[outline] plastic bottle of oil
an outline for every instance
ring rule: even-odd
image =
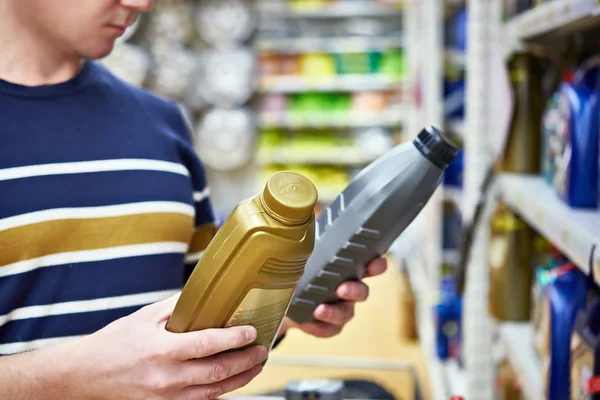
[[[313,250],[315,241],[315,224],[314,207],[317,200],[317,191],[313,183],[300,174],[285,171],[272,174],[262,192],[241,202],[230,215],[210,243],[186,284],[166,328],[175,333],[243,325],[252,325],[257,329],[258,335],[254,343],[271,349],[278,330],[287,311],[296,286],[303,274],[306,262]]]
[[[299,283],[287,316],[299,323],[313,322],[315,309],[322,303],[334,303],[340,300],[336,294],[336,289],[342,282],[359,279],[364,276],[367,264],[376,257],[385,254],[392,244],[421,211],[442,181],[444,172],[459,150],[441,131],[432,126],[423,128],[412,142],[405,142],[391,149],[360,171],[329,207],[320,214],[317,220],[317,244],[307,263],[306,270]]]

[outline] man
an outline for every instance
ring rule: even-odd
[[[188,130],[176,105],[125,84],[92,60],[107,56],[118,38],[140,13],[151,9],[153,0],[0,0],[0,257],[0,399],[212,399],[243,386],[258,374],[267,349],[254,346],[241,351],[221,353],[251,344],[257,332],[251,326],[178,334],[164,330],[183,284],[215,230],[203,167],[193,151]],[[317,322],[298,326],[286,318],[278,337],[293,327],[320,338],[336,335],[353,315],[354,302],[366,300],[368,289],[362,281],[340,285],[337,294],[348,301],[318,308],[315,312]],[[384,273],[386,262],[379,258],[369,265],[369,275]]]

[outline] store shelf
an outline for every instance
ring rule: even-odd
[[[311,37],[302,37],[298,38],[270,39],[261,39],[257,40],[256,49],[261,52],[265,52],[283,54],[311,53],[315,52],[334,53],[361,53],[371,51],[383,51],[393,49],[399,49],[403,47],[404,42],[401,37],[333,37],[329,38]]]
[[[266,18],[341,18],[364,17],[377,17],[400,16],[402,12],[400,6],[402,2],[395,2],[397,5],[385,4],[374,1],[356,0],[344,0],[325,4],[314,2],[297,2],[291,3],[279,2],[267,5],[261,4],[258,11],[261,17]]]
[[[264,93],[290,93],[315,92],[323,92],[342,91],[346,92],[361,91],[379,91],[397,89],[401,89],[403,84],[402,80],[394,77],[390,77],[383,75],[373,74],[357,75],[350,74],[319,78],[317,77],[309,78],[305,78],[301,76],[287,76],[263,78],[260,87],[260,91]]]
[[[435,355],[435,336],[433,308],[437,296],[427,283],[424,273],[424,267],[418,263],[423,262],[416,258],[408,258],[411,284],[416,297],[418,316],[418,327],[420,342],[428,364],[429,379],[431,386],[434,400],[447,400],[454,396],[466,396],[466,378],[464,372],[455,360],[441,361]]]
[[[392,110],[390,111],[367,113],[353,112],[349,114],[345,113],[338,117],[331,113],[311,119],[299,118],[288,118],[278,113],[262,113],[259,118],[259,124],[261,128],[285,128],[290,129],[313,128],[350,128],[371,127],[375,126],[384,127],[390,127],[399,126],[403,123],[405,116],[404,110]]]
[[[541,234],[552,242],[584,272],[590,274],[589,265],[593,247],[600,242],[600,214],[596,211],[579,210],[570,208],[559,198],[551,187],[540,177],[534,177],[508,174],[500,177],[500,194],[504,201],[519,214]]]
[[[508,354],[509,361],[518,377],[526,400],[544,400],[545,398],[542,383],[542,371],[541,364],[534,351],[531,323],[504,323],[499,326],[499,332]]]
[[[509,20],[505,25],[504,29],[507,36],[518,40],[529,40],[552,34],[562,34],[571,32],[580,31],[594,24],[598,23],[598,5],[597,0],[554,0],[542,4]]]
[[[320,149],[310,150],[305,149],[303,150],[283,147],[281,148],[265,151],[258,150],[257,161],[262,165],[278,165],[293,164],[316,165],[335,165],[354,166],[361,167],[373,161],[377,157],[368,158],[364,156],[359,148],[337,147],[324,150]]]

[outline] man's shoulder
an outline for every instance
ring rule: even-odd
[[[101,87],[110,91],[126,104],[141,107],[150,114],[156,117],[165,118],[170,122],[176,124],[180,124],[181,115],[181,111],[175,102],[168,98],[159,96],[147,89],[135,86],[118,77],[106,67],[99,62],[94,62],[98,77],[98,82]]]

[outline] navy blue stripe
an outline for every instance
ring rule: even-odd
[[[215,216],[210,198],[207,198],[202,201],[195,204],[195,224],[197,227],[203,225],[207,223],[216,223],[216,216]]]
[[[0,304],[0,315],[4,315],[15,309],[30,306],[126,295],[147,292],[176,289],[181,289],[184,282],[184,254],[163,254],[159,255],[144,256],[43,268],[25,273],[0,278],[0,293],[2,294]]]
[[[93,333],[109,324],[115,320],[131,314],[144,306],[136,306],[123,308],[83,313],[69,314],[30,319],[11,321],[0,328],[0,343],[5,343],[26,342],[41,339],[69,336],[84,335]]]
[[[0,219],[11,216],[47,209],[70,207],[89,207],[148,201],[176,201],[193,205],[193,189],[191,179],[185,176],[167,172],[149,171],[115,171],[106,172],[66,175],[32,177],[23,179],[0,181]]]

